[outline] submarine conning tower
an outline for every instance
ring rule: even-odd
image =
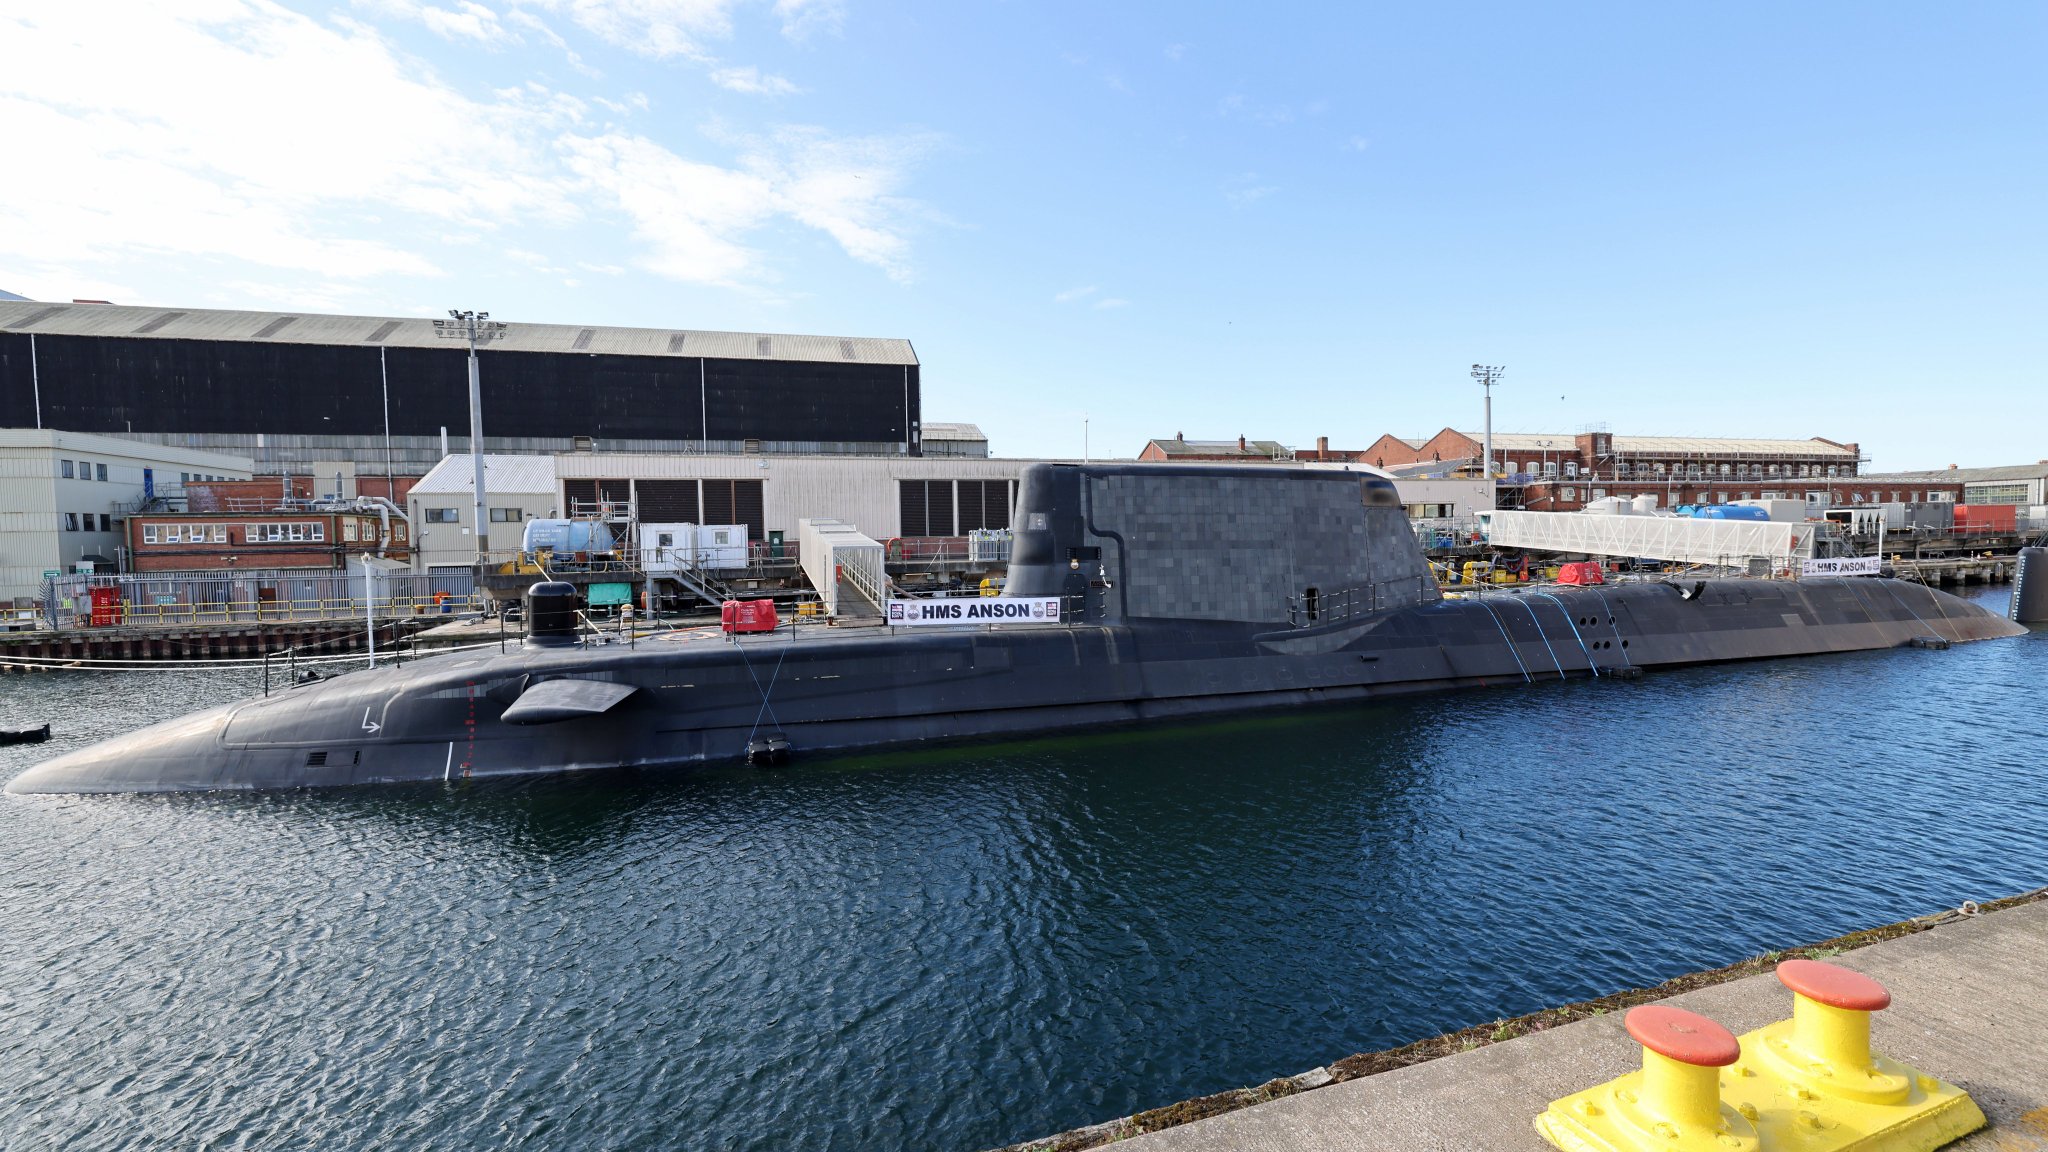
[[[1376,473],[1256,465],[1030,464],[1021,474],[1007,595],[1079,597],[1081,619],[1144,618],[1314,626],[1367,612],[1408,607],[1441,597],[1391,481]]]
[[[536,647],[560,647],[577,643],[579,628],[578,614],[579,596],[575,585],[560,581],[543,581],[530,585],[525,597],[526,645]]]

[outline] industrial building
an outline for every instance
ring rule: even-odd
[[[68,431],[0,428],[0,535],[0,598],[36,597],[49,573],[74,571],[80,563],[111,572],[123,564],[126,523],[131,515],[176,496],[188,482],[249,478],[253,462],[246,458]]]
[[[959,456],[904,457],[699,455],[606,453],[566,453],[550,457],[486,455],[489,552],[518,552],[525,521],[547,517],[593,518],[615,522],[741,525],[753,545],[796,544],[801,519],[842,521],[877,541],[964,537],[975,531],[1009,528],[1017,478],[1028,461]],[[420,566],[428,570],[468,567],[476,557],[472,460],[451,455],[415,484],[407,496]]]
[[[422,475],[451,450],[469,449],[467,344],[444,336],[431,319],[0,301],[0,426],[97,433],[248,457],[260,474],[303,472],[316,462],[344,461],[360,475]],[[487,452],[531,454],[582,449],[693,454],[814,453],[917,457],[924,453],[918,360],[908,340],[511,323],[495,331],[478,355]],[[946,451],[974,454],[974,438],[953,430]]]

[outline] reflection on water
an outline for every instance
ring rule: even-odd
[[[747,769],[266,796],[7,798],[0,808],[6,946],[0,956],[0,1129],[6,1146],[713,1148],[983,1148],[1290,1072],[1344,1055],[2047,881],[2048,804],[2038,783],[2042,723],[2026,700],[2048,670],[2048,634],[2014,641],[1664,673],[1631,683],[1575,683],[990,746],[871,754],[768,772]],[[224,690],[214,674],[0,676],[0,717],[56,721],[58,742],[0,751],[0,775],[68,746],[210,703]]]

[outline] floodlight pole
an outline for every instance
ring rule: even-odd
[[[1485,415],[1483,452],[1484,458],[1483,467],[1487,485],[1489,508],[1497,507],[1491,423],[1491,400],[1490,391],[1504,372],[1504,366],[1491,366],[1475,364],[1471,368],[1471,376],[1482,384],[1485,397]]]
[[[434,322],[443,337],[468,340],[468,374],[475,509],[474,527],[479,558],[488,552],[488,528],[479,367],[477,348],[479,342],[492,339],[501,334],[505,325],[489,321],[489,313],[450,309],[450,320]]]

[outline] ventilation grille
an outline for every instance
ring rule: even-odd
[[[391,335],[400,325],[401,321],[395,320],[390,320],[383,323],[365,338],[365,342],[381,342]]]
[[[307,753],[306,766],[311,767],[326,766],[328,753],[324,750]]]
[[[132,334],[145,334],[155,332],[173,322],[186,316],[186,312],[174,311],[161,314],[134,330]]]
[[[572,350],[585,350],[589,348],[595,333],[593,328],[583,328],[579,333],[572,345]]]

